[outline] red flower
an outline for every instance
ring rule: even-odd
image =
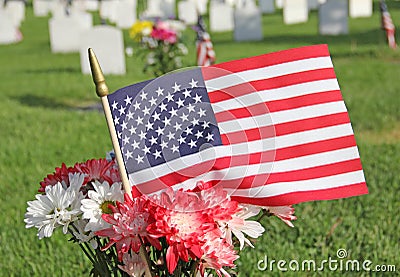
[[[63,162],[61,166],[56,168],[54,173],[52,174],[47,175],[41,183],[40,181],[40,186],[41,186],[38,191],[42,193],[46,192],[45,191],[45,187],[51,185],[49,186],[53,186],[59,182],[66,185],[68,188],[69,186],[69,173],[75,173],[79,172],[75,169],[71,167],[67,168],[65,164]]]
[[[159,26],[155,26],[157,27],[154,27],[150,35],[152,37],[157,40],[160,40],[168,43],[173,44],[177,42],[177,33],[173,30],[165,28],[160,28]]]
[[[121,261],[124,253],[126,253],[131,249],[137,253],[142,245],[142,240],[144,243],[148,242],[158,249],[161,250],[161,244],[157,239],[150,237],[146,229],[148,225],[154,222],[153,213],[153,208],[152,204],[145,196],[132,199],[128,194],[124,194],[124,203],[117,202],[116,207],[110,204],[109,207],[113,213],[111,214],[103,214],[102,217],[105,221],[112,225],[112,227],[95,232],[96,235],[109,238],[109,243],[102,248],[102,250],[106,250],[114,244],[116,244],[117,251],[119,260]]]
[[[85,184],[92,182],[96,180],[102,183],[106,181],[111,185],[116,182],[120,182],[119,172],[115,166],[115,160],[108,161],[105,159],[93,159],[87,161],[83,163],[78,163],[74,165],[74,169],[78,172],[85,173]]]

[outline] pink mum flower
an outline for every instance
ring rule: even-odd
[[[177,42],[177,34],[175,30],[169,29],[164,27],[166,26],[158,25],[154,27],[150,35],[152,37],[157,40],[160,40],[168,43],[173,44]]]
[[[115,160],[108,161],[105,159],[92,159],[87,161],[83,163],[78,163],[74,165],[74,169],[80,172],[85,174],[85,182],[86,184],[90,182],[96,181],[96,180],[102,183],[106,181],[111,185],[116,182],[120,182],[119,172],[115,166]]]
[[[222,276],[230,276],[230,274],[224,270],[223,266],[234,268],[235,266],[234,261],[239,258],[232,244],[228,243],[225,239],[221,238],[221,233],[219,229],[216,229],[212,231],[207,233],[203,237],[205,243],[202,247],[203,253],[199,266],[199,270],[202,276],[204,276],[205,269],[208,268],[214,269],[220,277]]]
[[[161,245],[159,241],[150,236],[146,229],[148,225],[154,222],[152,204],[147,198],[143,197],[135,198],[132,200],[128,194],[124,194],[124,203],[117,202],[116,207],[112,205],[108,206],[112,210],[112,214],[103,214],[102,217],[106,222],[112,225],[110,228],[105,229],[95,232],[96,235],[109,238],[109,243],[102,248],[102,250],[106,250],[114,244],[116,245],[119,260],[121,260],[124,253],[127,253],[131,249],[136,253],[139,251],[142,241],[151,243],[155,247],[160,250],[161,249]]]
[[[169,272],[173,273],[177,265],[179,258],[187,263],[190,258],[201,258],[203,252],[201,248],[205,243],[203,238],[206,233],[215,228],[215,223],[212,218],[208,215],[206,210],[201,208],[202,202],[195,193],[179,190],[175,192],[170,189],[153,199],[159,206],[156,208],[154,216],[156,221],[149,225],[147,229],[151,236],[156,238],[165,237],[168,244],[166,259]]]
[[[291,220],[295,220],[298,218],[297,217],[293,215],[295,211],[295,210],[291,205],[289,206],[280,206],[262,207],[265,209],[272,215],[274,215],[276,216],[286,223],[288,226],[293,227],[295,227],[294,226],[291,221]]]

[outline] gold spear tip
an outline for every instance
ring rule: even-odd
[[[89,48],[88,51],[89,60],[90,66],[91,67],[92,77],[96,87],[96,92],[99,97],[103,97],[105,96],[109,93],[107,85],[106,85],[104,76],[102,70],[95,54],[92,48]]]

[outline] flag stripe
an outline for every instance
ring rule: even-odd
[[[309,46],[286,50],[281,51],[258,56],[217,64],[212,67],[221,70],[208,70],[203,73],[204,79],[212,79],[217,78],[224,75],[235,73],[240,73],[241,71],[250,70],[261,67],[269,67],[280,64],[298,60],[308,59],[322,57],[330,57],[327,45],[317,45],[313,46]]]
[[[267,203],[271,206],[276,206],[291,205],[303,202],[319,200],[327,200],[336,199],[355,196],[368,193],[367,187],[365,182],[358,182],[360,183],[351,184],[344,186],[334,188],[315,190],[310,190],[297,192],[287,193],[275,196],[270,196],[254,198],[248,197],[236,196],[232,195],[232,199],[241,203],[247,203],[255,205],[260,205],[260,203]]]

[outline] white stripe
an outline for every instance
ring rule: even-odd
[[[348,112],[343,101],[335,101],[337,102],[332,102],[320,104],[298,108],[254,116],[250,117],[235,119],[228,121],[217,123],[221,134],[225,134],[230,133],[269,126],[293,121],[300,120],[322,116],[345,112]]]
[[[211,92],[214,90],[220,90],[224,88],[237,85],[246,82],[271,78],[284,75],[300,72],[313,70],[327,68],[333,68],[332,62],[330,57],[318,57],[284,63],[250,70],[243,71],[204,81],[209,92]]]
[[[299,170],[341,162],[359,158],[358,150],[356,146],[347,148],[300,157],[286,160],[270,162],[265,163],[248,165],[232,167],[220,170],[213,170],[178,184],[174,188],[185,188],[198,181],[202,181],[206,182],[220,180],[238,180],[238,184],[243,178],[260,174],[267,174],[287,172],[297,170]],[[264,184],[256,184],[260,186]]]
[[[230,195],[237,196],[257,198],[270,197],[284,194],[294,192],[310,191],[317,190],[336,188],[359,183],[365,182],[364,174],[362,170],[346,173],[331,176],[299,181],[289,182],[285,182],[277,183],[260,187],[253,188],[247,189],[225,189]]]
[[[338,85],[337,79],[328,79],[324,80],[315,81],[304,83],[273,89],[258,91],[223,101],[211,104],[215,113],[223,112],[227,110],[241,108],[265,102],[285,99],[322,92],[325,92],[335,90],[340,90],[339,83]]]
[[[257,153],[262,151],[266,151],[274,149],[279,149],[312,142],[352,135],[353,132],[350,124],[342,124],[340,125],[317,129],[280,136],[257,141],[246,142],[227,146],[216,146],[191,155],[186,156],[156,166],[132,173],[129,176],[130,181],[136,184],[147,182],[159,178],[175,171],[178,171],[188,167],[194,166],[201,161],[206,162],[222,157],[237,156],[237,155]]]

